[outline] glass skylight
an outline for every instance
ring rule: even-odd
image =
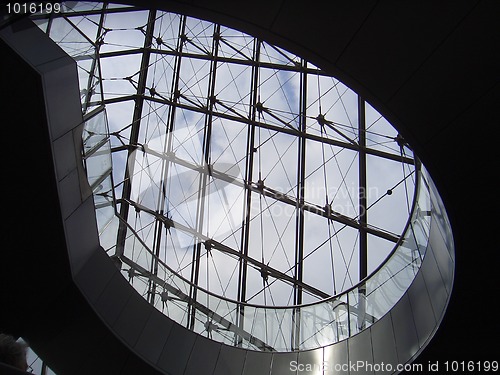
[[[214,331],[206,318],[223,303],[237,303],[266,306],[292,306],[314,303],[348,291],[376,270],[389,257],[406,229],[412,211],[416,185],[416,159],[405,141],[383,116],[351,89],[301,57],[242,32],[199,19],[162,11],[87,2],[66,2],[59,14],[33,16],[35,23],[77,61],[83,113],[106,109],[112,168],[109,190],[115,214],[100,226],[101,243],[109,255],[120,261],[124,276],[155,307],[188,326],[203,325],[205,332]],[[248,341],[262,350],[264,343]]]

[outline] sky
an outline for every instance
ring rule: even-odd
[[[147,87],[138,141],[140,145],[127,160],[127,151],[112,152],[112,163],[116,197],[120,199],[125,170],[133,171],[131,200],[154,212],[161,213],[178,224],[160,231],[159,259],[175,272],[189,280],[191,276],[193,246],[196,240],[213,239],[236,251],[240,251],[246,191],[245,185],[248,125],[241,121],[251,114],[252,67],[247,61],[253,58],[254,37],[221,26],[218,57],[238,59],[241,63],[217,62],[214,93],[217,99],[211,124],[211,143],[209,155],[204,155],[203,148],[207,116],[199,111],[208,103],[211,61],[207,57],[212,48],[214,24],[189,18],[185,33],[188,41],[184,46],[179,78],[180,106],[173,115],[171,107],[154,99],[171,100],[176,58],[168,54],[152,53],[147,73]],[[265,188],[296,200],[300,138],[281,129],[297,132],[299,125],[301,89],[306,95],[306,133],[311,136],[305,143],[305,202],[320,209],[328,202],[334,211],[355,220],[359,219],[358,194],[358,151],[317,141],[320,136],[335,141],[356,143],[358,139],[358,95],[335,78],[324,76],[317,68],[290,53],[262,41],[258,79],[258,101],[264,109],[256,114],[257,121],[273,126],[275,130],[256,127],[252,184],[255,188],[261,179]],[[304,212],[304,282],[330,295],[338,294],[359,282],[358,263],[359,231],[311,212]],[[122,99],[136,93],[142,54],[133,51],[143,46],[147,11],[108,14],[105,21],[99,62],[104,100]],[[289,276],[294,276],[297,208],[254,190],[251,194],[248,256]],[[367,155],[368,224],[400,236],[405,227],[413,198],[414,183],[413,166],[373,155]],[[89,74],[95,54],[91,42],[96,40],[99,15],[82,17],[54,18],[49,35],[78,62],[81,92],[84,99],[88,86]],[[216,294],[232,300],[237,299],[239,261],[226,253],[202,247],[198,285]],[[155,215],[130,209],[128,221],[138,238],[129,231],[125,255],[146,269],[150,269],[151,255],[158,237]],[[247,302],[258,305],[287,306],[293,304],[293,288],[286,282],[269,276],[265,282],[259,269],[248,267]],[[397,131],[372,107],[366,102],[367,147],[399,156],[401,151],[395,139]],[[134,100],[106,104],[111,148],[127,145],[134,111]],[[153,47],[166,52],[177,49],[181,16],[160,12],[155,23]],[[393,250],[394,243],[369,234],[368,239],[369,273],[377,268]],[[110,255],[114,253],[117,219],[102,224],[101,242]],[[285,70],[299,64],[309,69],[306,86],[302,86],[300,72]],[[146,297],[147,283],[143,278],[135,277],[130,280],[138,291]],[[186,313],[171,303],[167,314],[186,320]],[[171,272],[161,265],[157,275],[170,283]],[[100,87],[96,78],[90,85],[96,87],[91,100],[99,103]],[[315,118],[321,113],[333,126],[321,128]],[[319,297],[304,293],[304,303],[317,302]],[[188,295],[189,287],[178,279],[176,286]],[[156,307],[165,310],[165,305],[158,297]],[[413,157],[411,150],[405,147],[405,156]],[[217,178],[217,173],[223,173],[230,178]],[[173,130],[167,130],[172,115]],[[47,25],[37,21],[42,30]],[[213,303],[206,295],[206,305]]]

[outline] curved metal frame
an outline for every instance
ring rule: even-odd
[[[206,290],[179,275],[166,264],[159,260],[159,265],[164,267],[165,280],[157,276],[125,256],[121,256],[120,260],[127,264],[135,275],[142,277],[155,283],[163,291],[157,291],[164,306],[175,305],[186,314],[195,311],[197,320],[200,324],[192,326],[194,331],[230,345],[265,351],[282,351],[307,350],[335,343],[363,331],[385,315],[399,300],[413,280],[419,269],[424,256],[430,229],[427,217],[430,215],[428,183],[425,170],[418,173],[417,193],[414,197],[412,212],[403,235],[385,261],[373,272],[356,285],[341,293],[314,303],[291,306],[265,306],[230,300]],[[168,315],[181,324],[185,324],[182,316]],[[191,299],[188,292],[195,288],[198,300]],[[133,228],[129,227],[143,247],[154,255],[134,232]],[[263,327],[263,331],[253,330],[256,325]],[[233,333],[229,337],[224,334],[216,335],[222,332]],[[210,301],[205,304],[198,301]]]
[[[165,243],[167,235],[161,233],[161,228],[180,230],[194,237],[192,268],[188,278],[196,286],[200,277],[201,247],[217,250],[226,255],[238,258],[238,292],[233,299],[249,303],[247,292],[249,267],[257,269],[264,283],[269,276],[291,285],[293,290],[293,302],[287,305],[302,304],[304,292],[310,300],[323,299],[338,293],[333,275],[333,291],[329,292],[303,281],[304,261],[310,254],[304,254],[304,223],[306,214],[323,216],[330,232],[330,223],[339,223],[343,227],[328,236],[327,242],[342,235],[343,228],[353,228],[358,232],[359,244],[353,244],[359,252],[359,270],[350,270],[351,262],[339,271],[354,272],[353,278],[361,280],[368,274],[367,236],[372,235],[391,242],[397,242],[400,236],[370,225],[366,218],[366,212],[369,208],[366,198],[366,156],[371,155],[410,164],[414,163],[413,158],[366,146],[365,102],[358,97],[359,129],[352,128],[353,137],[349,137],[339,124],[327,120],[321,110],[321,93],[314,101],[319,103],[319,115],[313,119],[307,109],[307,78],[318,78],[318,83],[324,73],[302,61],[298,62],[277,48],[272,53],[288,61],[281,63],[271,61],[275,56],[261,57],[260,49],[265,47],[262,41],[250,37],[246,47],[239,51],[222,37],[220,26],[214,24],[211,51],[205,50],[185,35],[186,17],[179,18],[179,32],[176,46],[171,46],[159,36],[154,37],[155,25],[162,16],[148,11],[146,24],[135,29],[144,39],[142,48],[106,52],[102,51],[105,36],[114,30],[106,28],[105,15],[121,12],[128,14],[136,8],[103,8],[97,9],[77,9],[58,16],[51,15],[47,24],[43,25],[46,15],[34,16],[42,25],[78,62],[80,70],[82,108],[87,112],[96,105],[131,102],[135,103],[131,124],[111,134],[124,144],[111,147],[115,156],[122,152],[127,154],[127,165],[123,175],[116,181],[122,196],[118,201],[120,222],[114,250],[119,257],[129,254],[125,252],[128,230],[124,222],[131,219],[130,208],[150,215],[155,232],[154,239],[144,238],[155,254],[148,268],[155,269],[161,242]],[[147,207],[132,196],[132,177],[136,172],[136,155],[140,152],[163,163],[167,175],[167,169],[184,168],[199,174],[199,180],[208,181],[200,191],[202,201],[208,200],[203,192],[217,181],[238,186],[245,195],[244,219],[241,228],[241,243],[235,248],[208,236],[202,236],[204,203],[200,206],[196,225],[186,225],[169,217],[168,209],[169,203],[165,193],[167,177],[162,178],[158,183],[163,194],[161,207]],[[304,196],[306,159],[305,145],[309,141],[353,151],[359,156],[359,197],[353,195],[350,199],[358,199],[358,216],[352,217],[333,211],[326,192],[326,205],[305,202]],[[249,255],[249,240],[252,197],[270,198],[273,205],[293,208],[295,212],[295,260],[290,269],[283,270],[268,263],[273,259],[257,260],[255,255]],[[169,108],[166,124],[171,143],[174,113],[185,110],[200,114],[205,120],[203,161],[193,162],[177,156],[173,151],[160,152],[137,139],[142,130],[141,124],[151,114],[143,115],[143,107],[157,104]],[[201,61],[211,66],[207,81],[215,82],[217,64],[229,63],[246,67],[252,80],[251,101],[243,114],[236,104],[230,106],[212,93],[203,105],[179,90],[179,80],[183,79],[179,69],[183,58]],[[282,191],[251,175],[256,163],[255,150],[261,150],[254,139],[261,129],[280,135],[293,135],[299,147],[297,154],[298,161],[296,185]],[[214,118],[243,123],[253,135],[247,139],[247,151],[245,155],[246,175],[239,180],[210,162],[211,125]],[[298,112],[292,120],[281,118],[278,109],[269,108],[259,101],[259,69],[267,69],[295,74],[302,83]],[[140,54],[141,60],[139,72],[123,79],[133,84],[135,94],[103,97],[101,59]],[[174,65],[171,92],[167,95],[158,87],[148,82],[148,72],[154,64],[150,59],[169,57]],[[85,26],[75,25],[70,16],[88,17],[93,24],[93,39],[85,34]],[[155,303],[156,287],[153,282],[145,292],[151,303]],[[228,57],[226,52],[217,53],[220,46],[226,45],[238,58]],[[127,144],[123,143],[121,132],[130,128]],[[269,283],[261,289],[259,296],[267,289],[271,290],[273,283]],[[402,148],[405,143],[395,137],[394,142]],[[285,232],[277,234],[280,245]],[[189,48],[197,48],[202,53],[192,53]],[[253,57],[244,55],[250,51],[253,44]],[[334,268],[340,266],[332,264],[332,274],[338,273]],[[269,121],[259,121],[265,113]],[[340,253],[343,258],[354,255]],[[62,35],[57,34],[59,29],[64,30]],[[215,90],[212,82],[210,91]]]
[[[373,325],[347,340],[311,351],[274,354],[248,352],[218,344],[174,325],[167,319],[154,314],[154,309],[134,294],[117,270],[113,273],[101,272],[109,269],[111,263],[97,247],[90,244],[95,237],[91,223],[81,228],[82,216],[91,222],[94,212],[93,201],[83,194],[79,202],[61,200],[62,215],[67,235],[67,243],[74,279],[96,311],[117,335],[159,369],[168,373],[178,373],[180,368],[183,373],[195,373],[200,367],[197,354],[208,352],[216,356],[209,363],[201,361],[208,371],[224,374],[227,363],[231,363],[244,374],[259,367],[271,368],[272,375],[289,371],[278,364],[297,359],[302,363],[311,358],[325,362],[341,359],[339,363],[363,359],[375,363],[385,357],[391,357],[389,363],[407,363],[427,344],[441,321],[449,299],[454,271],[453,239],[445,211],[432,181],[427,180],[432,206],[419,213],[429,218],[429,239],[420,270],[407,290],[392,309]],[[159,328],[169,327],[170,332],[163,339],[163,351],[155,357],[144,351],[144,346],[153,335],[152,326]],[[73,196],[75,190],[84,191],[84,181],[64,181],[67,171],[57,170],[56,175],[60,197]],[[79,155],[77,138],[60,137],[61,128],[51,133],[51,147],[61,150],[60,144],[75,148],[75,155]],[[65,124],[70,133],[81,131],[81,126],[73,121]],[[181,349],[183,354],[174,364],[165,360],[165,355],[177,354]],[[122,294],[118,304],[107,305],[108,298]],[[48,111],[59,108],[53,103],[54,97],[47,96]],[[381,342],[389,342],[382,354],[378,349]],[[131,307],[141,311],[140,315],[130,314]],[[134,321],[135,328],[132,332],[126,324]],[[44,82],[50,88],[50,78],[48,74]],[[86,246],[82,246],[79,240],[84,239]],[[179,342],[186,344],[179,349]],[[49,128],[55,124],[49,122]],[[78,171],[78,162],[74,166]],[[361,342],[369,344],[359,346]]]
[[[117,215],[120,219],[120,227],[118,237],[125,241],[125,234],[127,230],[135,236],[143,248],[147,250],[154,260],[156,273],[159,267],[165,267],[163,279],[123,254],[123,248],[117,247],[117,257],[130,267],[128,272],[129,278],[141,276],[147,278],[149,284],[153,289],[148,292],[151,303],[154,303],[154,295],[158,295],[164,307],[169,304],[186,304],[181,310],[191,317],[188,323],[184,322],[185,316],[178,320],[198,332],[206,332],[207,336],[213,337],[222,331],[232,332],[234,336],[229,338],[223,335],[217,336],[220,341],[239,346],[246,345],[250,348],[268,351],[281,351],[309,349],[338,341],[364,330],[377,320],[375,316],[368,313],[366,300],[373,291],[367,290],[367,284],[386,269],[385,265],[396,256],[397,249],[401,247],[403,239],[394,237],[372,228],[360,217],[359,222],[353,221],[348,218],[321,207],[310,207],[306,209],[323,215],[340,223],[358,228],[364,238],[368,232],[397,242],[390,256],[369,275],[366,275],[366,258],[362,263],[360,274],[362,280],[347,290],[332,297],[314,289],[295,278],[290,278],[291,283],[300,290],[306,289],[314,292],[322,298],[321,302],[302,304],[300,296],[295,299],[298,304],[284,307],[275,306],[271,308],[254,304],[248,303],[243,299],[239,302],[213,294],[192,281],[184,278],[159,259],[149,247],[141,239],[124,218],[128,215],[128,207],[132,207],[138,212],[147,212],[153,216],[166,227],[174,227],[182,229],[182,225],[174,222],[165,215],[157,212],[130,200],[130,178],[125,177],[123,198],[118,200],[122,208]],[[312,316],[318,316],[322,314],[307,312],[308,308],[315,310],[322,304],[329,307],[324,309],[330,312],[326,315],[331,315],[331,311],[336,311],[336,315],[346,315],[340,311],[344,309],[347,313],[346,326],[341,329],[337,328],[337,334],[329,334],[327,339],[320,342],[317,338],[324,329],[325,320],[331,323],[336,319],[319,319],[320,325],[324,328],[314,328],[305,342],[300,340],[307,328],[302,327],[306,314],[310,320]],[[237,252],[210,238],[194,233],[199,240],[208,250],[214,248],[258,266],[268,276],[272,276],[287,280],[288,276],[251,258],[243,256]],[[148,50],[148,46],[152,44],[153,36],[153,24],[157,13],[151,12],[146,30],[145,49],[139,51],[149,51],[143,57],[142,67],[147,67],[149,63],[149,54],[154,50]],[[244,326],[250,324],[253,330],[255,322],[247,319],[250,315],[266,317],[265,327],[262,334],[264,338],[247,331]],[[267,194],[276,199],[286,201],[290,199],[284,194],[270,190],[262,186],[243,183],[246,189],[262,194]],[[351,147],[356,146],[362,155],[370,152],[376,155],[381,153],[366,148],[366,141],[361,137],[358,144],[335,141],[333,144]],[[144,152],[151,153],[160,157],[164,156],[151,150],[145,145],[141,145],[136,141],[133,145],[128,147],[129,157],[139,148]],[[143,92],[135,98],[143,104],[146,88],[146,75],[140,75],[138,87],[138,93]],[[360,183],[366,188],[366,159],[360,157]],[[156,100],[174,107],[178,106],[178,102],[164,99],[154,99],[155,94],[150,89],[151,99]],[[410,217],[406,225],[405,233],[414,226],[410,223],[413,219],[416,198],[415,194]],[[226,306],[223,314],[210,308],[208,301],[219,307],[222,300]],[[360,124],[364,123],[364,101],[359,98]],[[136,107],[133,124],[139,124],[142,109]],[[265,111],[272,116],[270,111],[265,109],[262,104],[256,103],[253,108],[260,112]],[[320,114],[316,119],[320,125],[325,124],[333,125],[323,118],[319,118]],[[285,316],[289,316],[290,326],[284,328],[282,323]],[[252,126],[269,127],[266,124],[253,120]],[[167,154],[166,158],[170,161],[175,160],[179,163],[187,163]],[[274,315],[268,311],[274,311],[275,324],[270,324],[267,317]],[[235,182],[231,178],[219,173],[217,177]],[[209,169],[203,173],[211,176],[218,171]],[[92,106],[87,95],[84,109]],[[277,336],[281,336],[283,342],[276,347]],[[211,106],[224,103],[215,100],[209,102]],[[137,138],[139,126],[135,127],[133,139]],[[366,209],[367,205],[366,201],[360,204],[360,210]],[[366,238],[360,247],[366,249]],[[215,112],[213,108],[209,108],[207,114]],[[193,169],[200,169],[195,165],[189,165]],[[206,305],[197,301],[203,300],[207,301]],[[275,333],[270,335],[268,331],[274,329]],[[274,336],[272,340],[267,339],[267,335]],[[300,205],[302,209],[307,207],[304,203]],[[173,282],[173,278],[179,278],[178,282]],[[229,308],[229,304],[235,304],[234,308]],[[359,134],[365,134],[361,127]],[[199,298],[203,294],[207,298]],[[218,116],[225,117],[221,112]],[[411,264],[415,263],[415,259],[412,259]],[[298,201],[290,203],[297,205]],[[188,233],[190,228],[184,228]],[[158,291],[159,286],[164,291]],[[179,58],[182,54],[174,55]],[[404,162],[411,162],[410,158]],[[99,65],[94,65],[97,70]],[[244,119],[247,124],[249,119]],[[304,141],[305,137],[299,137]],[[270,341],[276,344],[270,345]],[[300,71],[306,68],[301,67]]]

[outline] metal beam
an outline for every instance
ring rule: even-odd
[[[119,199],[120,204],[126,204],[132,207],[136,210],[144,212],[154,217],[158,220],[163,222],[166,227],[174,228],[195,237],[199,242],[212,249],[215,249],[233,257],[236,259],[242,259],[249,264],[251,264],[256,270],[264,272],[277,279],[282,280],[292,285],[300,285],[303,290],[305,290],[321,299],[329,298],[331,295],[305,283],[297,281],[295,278],[266,264],[252,258],[247,255],[242,255],[241,252],[210,238],[197,230],[179,223],[164,215],[159,213],[158,212],[131,200],[125,200]]]
[[[245,159],[245,178],[244,183],[247,184],[253,180],[253,170],[255,150],[255,123],[257,115],[259,71],[258,65],[253,65],[251,73],[250,100],[249,118],[253,123],[248,125],[247,130],[247,141]],[[238,276],[238,293],[237,298],[239,302],[246,302],[246,287],[247,285],[248,263],[247,259],[248,257],[251,217],[252,194],[250,190],[245,189],[244,217],[242,225],[241,242],[241,258],[239,259]],[[260,55],[261,41],[255,37],[253,49],[253,60],[257,62],[260,60]],[[241,305],[238,317],[238,323],[243,329],[244,319],[244,307]]]
[[[256,121],[242,115],[238,116],[220,112],[212,111],[213,116],[228,120],[246,124],[281,133],[292,135],[299,138],[303,137],[309,140],[321,142],[330,145],[354,151],[360,151],[359,145],[330,138],[326,138],[321,136],[305,132],[303,133],[290,127],[281,127],[259,121]],[[145,99],[158,103],[176,107],[183,109],[191,110],[198,113],[206,114],[209,110],[204,107],[190,105],[182,103],[174,102],[156,95],[155,97],[144,96]],[[415,162],[413,158],[366,147],[365,148],[366,154],[383,158],[394,161],[413,165]],[[109,104],[122,102],[136,99],[137,95],[128,95],[122,97],[105,99],[103,104]],[[218,105],[223,103],[217,100]]]
[[[199,311],[209,319],[222,325],[225,330],[232,332],[263,351],[275,351],[275,349],[261,340],[247,332],[241,329],[236,325],[214,311],[197,301],[193,299],[183,292],[171,284],[167,283],[156,275],[150,272],[125,256],[121,256],[120,259],[126,264],[140,274],[156,284],[160,286],[177,297],[177,299],[187,304],[188,309],[192,308],[196,311]]]
[[[141,64],[136,97],[129,143],[134,144],[138,143],[139,132],[141,125],[142,112],[144,101],[144,94],[146,89],[147,75],[150,59],[150,54],[146,52],[142,56]],[[132,184],[131,179],[133,175],[134,163],[134,158],[135,154],[129,149],[122,190],[122,199],[130,199]],[[148,21],[146,26],[144,46],[149,47],[152,43],[154,28],[156,17],[156,10],[150,10],[148,17]],[[124,251],[127,227],[120,221],[117,237],[116,255],[121,256]],[[120,216],[128,220],[128,205],[124,205],[120,207]]]
[[[358,190],[358,199],[359,221],[361,225],[359,232],[359,282],[368,276],[368,240],[366,228],[367,224],[367,164],[365,148],[366,148],[366,130],[365,107],[365,103],[362,97],[358,95],[358,141],[361,148],[358,159],[358,177],[359,181]],[[363,282],[358,289],[358,307],[361,313],[358,317],[358,329],[363,330],[366,326],[365,316],[366,312],[366,286]]]
[[[297,177],[296,200],[296,222],[295,255],[295,264],[294,275],[300,283],[303,277],[304,234],[304,208],[305,184],[306,172],[305,168],[306,162],[306,139],[302,136],[298,142],[297,157]],[[301,74],[300,81],[300,85],[299,106],[300,110],[299,123],[299,128],[302,133],[306,132],[307,88],[307,74]],[[294,304],[298,305],[302,304],[302,289],[299,287],[294,289]],[[306,61],[302,61],[302,65],[306,65]]]
[[[367,207],[367,162],[366,154],[364,151],[366,148],[366,131],[365,108],[365,103],[361,96],[358,96],[358,142],[361,147],[358,158],[358,176],[359,182],[358,189],[358,207],[360,228],[359,229],[359,280],[364,279],[367,275],[368,254],[367,253],[367,216],[368,212]]]
[[[299,64],[293,65],[285,65],[269,62],[265,62],[249,59],[240,59],[229,57],[219,56],[218,61],[222,63],[228,63],[250,67],[255,67],[300,73],[307,73],[311,75],[316,75],[330,77],[332,75],[318,69],[306,68]],[[112,51],[101,54],[101,58],[106,58],[127,55],[141,54],[147,49],[143,48],[135,48],[122,51]],[[199,54],[187,52],[183,52],[181,57],[200,60],[212,60],[212,56],[208,54]],[[172,50],[165,50],[153,48],[149,48],[148,51],[155,54],[166,56],[177,56],[181,55],[178,51]]]
[[[217,58],[219,47],[219,43],[218,38],[212,37],[212,49],[211,53],[213,57],[211,61],[208,79],[209,80],[206,104],[208,111],[205,116],[202,157],[203,157],[202,164],[208,168],[211,168],[211,158],[212,124],[213,120],[212,113],[214,104],[215,90],[217,71]],[[197,232],[201,233],[203,230],[204,222],[205,206],[207,191],[209,173],[201,173],[198,185],[196,220]],[[194,246],[191,276],[192,285],[199,286],[199,278],[202,242],[196,239]],[[195,310],[193,309],[191,313],[190,329],[194,329],[195,319]],[[197,288],[191,288],[190,293],[191,298],[196,302],[197,294]],[[220,34],[220,25],[214,25],[213,35]]]
[[[135,147],[131,146],[129,147],[135,150],[139,148],[143,151],[159,158],[166,158],[172,162],[192,170],[201,174],[209,174],[214,178],[219,179],[234,185],[265,196],[281,202],[295,207],[299,207],[303,210],[332,220],[356,229],[360,229],[362,224],[357,220],[339,213],[331,209],[327,209],[318,205],[298,201],[297,198],[254,182],[247,183],[247,182],[238,180],[233,177],[212,168],[208,169],[207,167],[194,164],[178,157],[174,154],[167,154],[155,151],[144,145],[138,145]],[[395,243],[399,241],[400,236],[385,230],[366,224],[364,227],[368,233]],[[124,150],[121,146],[119,149]]]
[[[170,161],[166,159],[162,159],[162,178],[159,190],[164,194],[158,194],[157,206],[156,209],[159,213],[163,214],[166,201],[166,189],[169,170],[170,165]],[[154,245],[155,257],[152,258],[151,272],[157,276],[158,269],[159,257],[162,238],[163,224],[161,220],[156,219],[155,225],[156,237],[155,235]],[[166,152],[170,152],[172,145],[172,132],[175,125],[175,115],[176,107],[170,106],[169,105],[166,123],[167,130],[165,136]],[[178,89],[180,77],[181,59],[180,57],[175,59],[174,68],[173,70],[174,78],[172,82],[171,92],[175,93]],[[156,283],[150,283],[149,287],[150,301],[153,305],[156,292]],[[185,28],[185,21],[186,17],[183,17],[179,27],[178,35],[183,35]],[[178,38],[177,50],[182,51],[183,45],[181,38]],[[177,99],[173,93],[172,96],[171,101],[176,101]]]
[[[83,113],[85,113],[89,107],[89,104],[92,97],[93,91],[92,85],[94,77],[99,77],[99,83],[101,94],[100,94],[102,102],[103,98],[103,90],[101,76],[100,62],[100,58],[99,54],[101,45],[102,44],[91,42],[94,46],[95,50],[95,55],[92,61],[92,65],[90,70],[89,79],[87,83],[87,91],[85,99],[83,106]],[[100,38],[103,28],[105,18],[105,14],[104,12],[107,8],[106,4],[103,4],[103,8],[100,15],[98,27],[97,32],[97,38]]]
[[[303,294],[302,286],[300,284],[303,280],[304,258],[304,236],[305,218],[303,206],[304,205],[306,170],[306,137],[301,137],[298,143],[297,156],[297,182],[296,199],[297,203],[296,207],[295,250],[294,277],[298,282],[294,288],[294,305],[301,305]],[[300,85],[299,106],[300,110],[299,121],[299,131],[306,134],[307,106],[307,74],[300,74]],[[291,344],[290,350],[297,350],[300,348],[301,336],[301,323],[302,315],[300,309],[293,309],[293,316]],[[301,66],[306,67],[308,63],[303,60]]]

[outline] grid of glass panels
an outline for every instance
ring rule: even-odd
[[[172,318],[190,328],[218,340],[261,350],[308,348],[345,338],[377,320],[399,294],[374,297],[410,264],[417,270],[419,259],[412,244],[400,264],[393,255],[373,278],[367,279],[389,257],[398,242],[405,244],[409,222],[414,206],[417,175],[413,153],[404,140],[378,112],[344,84],[303,59],[259,39],[221,25],[169,12],[90,2],[62,2],[62,13],[38,14],[32,19],[77,62],[83,114],[94,113],[105,106],[109,130],[103,146],[112,157],[112,169],[107,169],[102,155],[87,160],[93,170],[113,171],[99,186],[109,195],[96,195],[96,204],[102,204],[105,225],[100,226],[101,243],[108,253],[121,261],[124,275],[145,299]],[[95,132],[91,131],[86,144],[100,143]]]

